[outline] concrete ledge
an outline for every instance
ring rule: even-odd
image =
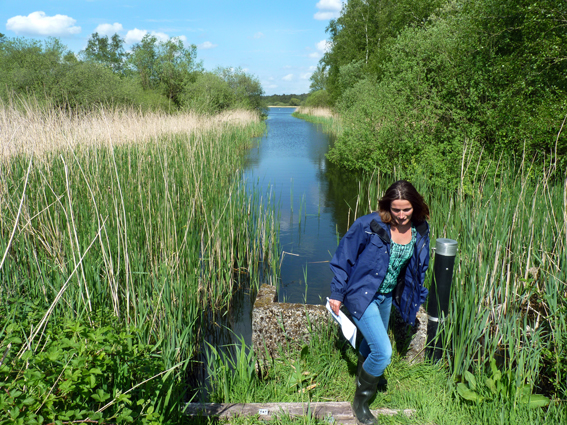
[[[353,415],[350,402],[322,402],[302,403],[256,403],[240,404],[186,403],[183,413],[189,416],[216,417],[227,419],[237,417],[256,416],[260,419],[266,420],[270,420],[280,415],[288,415],[292,417],[310,417],[325,421],[331,424],[334,423],[348,425],[357,423]],[[371,410],[375,416],[394,416],[400,414],[410,417],[417,412],[412,409],[399,410],[384,408]]]
[[[310,342],[311,330],[315,330],[327,325],[329,321],[334,322],[324,306],[293,303],[277,303],[276,287],[264,284],[260,288],[254,306],[252,316],[252,339],[253,349],[259,358],[265,358],[266,354],[273,358],[278,358],[279,347],[284,347],[288,344],[294,344],[299,347]],[[427,312],[420,306],[415,326],[411,327],[402,321],[396,309],[392,307],[392,314],[390,322],[390,328],[393,333],[396,350],[412,363],[418,363],[424,360],[425,350],[424,350],[427,338]]]
[[[259,357],[265,357],[266,351],[273,358],[278,357],[278,346],[285,347],[287,343],[300,345],[309,343],[311,335],[310,329],[316,329],[327,324],[330,319],[325,307],[321,305],[313,305],[294,303],[277,303],[276,287],[264,284],[260,288],[255,302],[252,315],[252,341],[254,350]]]

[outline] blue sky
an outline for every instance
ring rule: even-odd
[[[50,36],[58,37],[71,51],[78,52],[84,48],[90,35],[96,31],[110,36],[116,32],[125,39],[127,48],[139,40],[148,32],[163,40],[178,36],[186,43],[198,45],[198,58],[207,70],[211,70],[218,66],[229,67],[240,67],[259,78],[266,94],[297,94],[309,92],[309,78],[327,46],[325,29],[330,19],[338,17],[343,0],[191,0],[179,1],[99,0],[0,0],[0,31],[10,38],[18,36],[40,39]]]

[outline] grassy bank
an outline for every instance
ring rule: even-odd
[[[443,359],[437,364],[408,365],[397,353],[386,373],[389,380],[388,392],[377,395],[371,406],[417,410],[410,419],[402,415],[383,419],[380,423],[427,424],[553,424],[566,422],[567,329],[565,323],[567,308],[566,264],[567,182],[535,174],[528,164],[518,170],[505,166],[498,180],[480,178],[474,191],[463,188],[459,191],[428,187],[425,179],[413,179],[420,192],[424,194],[431,208],[431,246],[438,237],[455,238],[459,244],[454,273],[451,304],[442,326]],[[217,362],[212,375],[216,380],[214,400],[226,402],[269,401],[350,401],[354,393],[355,353],[332,328],[314,331],[314,340],[309,346],[286,351],[280,360],[275,360],[259,375],[255,373],[253,357],[239,361],[252,366],[228,380],[223,370],[229,362]],[[374,175],[364,185],[351,219],[376,209],[378,196],[395,180],[405,176]],[[433,263],[425,284],[431,285]],[[256,423],[253,418],[238,423]],[[276,423],[293,422],[285,418]],[[310,421],[296,419],[296,423]]]
[[[51,109],[43,110],[29,104],[22,108],[4,105],[0,109],[2,156],[0,160],[1,239],[0,310],[0,423],[35,423],[92,419],[108,423],[175,423],[181,400],[189,397],[186,379],[211,311],[227,311],[234,291],[258,283],[260,272],[276,263],[277,231],[273,210],[266,208],[257,191],[248,191],[237,175],[242,152],[265,127],[255,113],[233,112],[207,118],[191,115],[141,114],[132,111],[106,110],[84,115],[71,115]]]
[[[341,130],[341,128],[338,115],[328,108],[316,107],[306,107],[304,106],[296,108],[298,109],[291,115],[293,116],[316,124],[322,124],[322,131],[339,134]]]

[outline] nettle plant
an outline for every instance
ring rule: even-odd
[[[505,399],[511,401],[515,404],[522,404],[532,408],[548,406],[550,399],[540,394],[532,394],[532,386],[528,384],[517,385],[515,373],[509,369],[504,374],[496,367],[496,361],[493,357],[490,361],[491,375],[478,380],[471,372],[467,371],[464,374],[464,382],[457,383],[457,392],[463,399],[471,401],[478,404],[484,401]]]
[[[62,319],[46,327],[40,344],[30,343],[26,335],[31,323],[37,323],[37,317],[40,312],[34,305],[27,318],[16,317],[12,314],[3,315],[4,319],[0,321],[0,424],[35,424],[84,420],[119,423],[135,423],[153,424],[162,423],[163,415],[156,412],[162,409],[155,404],[159,394],[168,384],[160,372],[164,369],[160,357],[155,354],[152,346],[139,342],[138,330],[132,327],[128,329],[111,324],[102,313],[96,323],[89,324],[79,319]]]

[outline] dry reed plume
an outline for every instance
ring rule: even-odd
[[[243,110],[228,111],[215,116],[205,116],[192,113],[181,113],[172,115],[161,112],[141,112],[133,109],[125,110],[114,110],[102,108],[88,113],[70,113],[66,111],[42,107],[37,104],[27,102],[19,105],[0,103],[0,159],[5,160],[20,154],[28,155],[32,154],[37,158],[42,157],[45,153],[75,147],[115,145],[148,141],[163,135],[184,133],[189,134],[200,133],[232,126],[242,127],[261,120],[256,112]]]
[[[317,117],[326,118],[337,118],[337,114],[334,113],[330,108],[318,107],[306,107],[298,107],[295,112],[302,114],[309,115]]]

